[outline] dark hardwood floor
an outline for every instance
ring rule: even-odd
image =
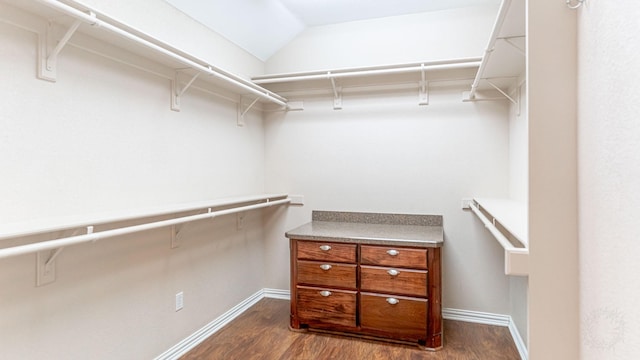
[[[444,359],[503,360],[520,359],[518,352],[507,328],[448,320],[444,320],[444,349],[436,352],[420,350],[417,346],[397,344],[310,332],[300,333],[290,331],[288,327],[289,315],[289,302],[285,300],[263,299],[181,358],[182,360],[199,359],[221,359],[230,360],[269,359],[285,360],[289,359],[312,360],[334,359],[359,360],[363,359],[372,360],[415,360],[419,359],[440,360]]]

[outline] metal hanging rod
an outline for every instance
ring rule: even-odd
[[[43,4],[89,24],[95,26],[102,28],[129,40],[167,56],[193,69],[209,75],[214,76],[233,85],[256,95],[265,100],[287,107],[287,99],[266,89],[240,78],[236,78],[211,65],[204,65],[183,56],[173,51],[113,25],[108,22],[98,19],[91,9],[92,14],[88,14],[74,7],[56,0],[34,0]],[[168,46],[162,42],[162,45]]]
[[[414,64],[391,65],[387,67],[370,68],[372,67],[351,68],[318,72],[318,71],[289,74],[271,75],[260,76],[252,78],[255,84],[269,84],[287,82],[334,79],[340,78],[392,74],[454,69],[478,67],[482,58],[470,58],[468,59],[457,59],[445,61],[429,62]]]
[[[89,242],[94,242],[101,239],[111,238],[123,235],[176,225],[199,220],[208,219],[224,215],[290,203],[291,199],[287,198],[273,201],[266,199],[266,202],[216,211],[211,211],[211,209],[206,213],[176,218],[120,228],[98,232],[88,232],[87,234],[67,237],[58,239],[0,249],[0,258],[4,258],[21,255],[40,252],[41,251],[57,249],[72,245]]]

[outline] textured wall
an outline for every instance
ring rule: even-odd
[[[578,129],[579,141],[580,265],[581,355],[582,359],[634,359],[640,352],[640,315],[637,304],[640,292],[636,282],[640,267],[638,260],[640,224],[637,215],[640,211],[640,189],[638,185],[640,177],[640,123],[637,118],[640,111],[640,21],[640,6],[633,0],[613,1],[588,1],[578,12],[579,38],[579,125]]]

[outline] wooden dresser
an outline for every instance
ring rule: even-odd
[[[313,211],[312,222],[285,233],[290,240],[291,260],[291,329],[296,330],[312,330],[336,332],[365,337],[416,343],[426,349],[437,350],[442,347],[441,284],[441,249],[443,238],[441,216],[331,212]]]

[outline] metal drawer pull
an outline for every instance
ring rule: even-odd
[[[392,250],[387,250],[386,253],[392,256],[397,256],[399,253],[400,252],[394,249],[390,249]]]
[[[320,291],[319,294],[324,297],[327,297],[331,295],[332,293],[330,291],[324,290],[322,291]]]
[[[327,251],[331,250],[331,246],[327,245],[321,245],[319,248],[323,251]]]
[[[394,305],[398,304],[399,302],[399,300],[395,298],[387,298],[386,300],[389,304]]]
[[[320,265],[320,267],[321,269],[326,271],[331,269],[332,267],[331,265],[327,264],[324,264]]]
[[[396,276],[400,274],[400,272],[394,269],[391,269],[387,271],[388,274],[392,276]]]

